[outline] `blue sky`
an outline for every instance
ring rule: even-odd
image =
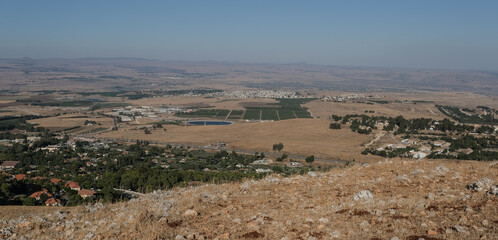
[[[305,62],[315,64],[416,68],[473,69],[498,70],[498,1],[463,1],[451,0],[429,1],[273,1],[267,0],[233,1],[132,1],[120,0],[92,1],[39,1],[6,0],[0,2],[0,58],[13,58],[24,57],[41,58],[60,57],[69,58],[92,57],[136,57],[157,59],[197,61],[202,60],[211,60],[268,63],[286,63]]]

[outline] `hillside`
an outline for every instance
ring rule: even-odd
[[[23,236],[29,239],[416,239],[498,239],[498,162],[414,161],[395,162],[386,160],[371,165],[367,164],[334,169],[326,173],[315,173],[287,178],[271,176],[259,181],[249,180],[239,184],[208,185],[155,192],[127,202],[107,205],[98,204],[47,214],[27,214],[11,219],[0,216],[0,238],[19,239]]]

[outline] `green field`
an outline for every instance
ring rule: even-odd
[[[28,96],[11,95],[4,95],[0,96],[0,101],[7,101],[16,100],[28,98]]]
[[[260,115],[261,109],[257,108],[250,108],[246,110],[243,118],[245,119],[254,120],[258,120],[260,119]]]
[[[243,117],[244,113],[244,111],[242,110],[233,110],[228,118],[229,119],[241,119]]]
[[[294,110],[295,115],[296,113],[297,118],[312,118],[311,114],[306,110]]]
[[[277,116],[276,109],[272,108],[262,108],[262,114],[261,119],[264,120],[279,120]]]
[[[280,102],[273,105],[276,107],[247,107],[245,111],[241,110],[234,110],[232,111],[224,109],[202,109],[189,113],[178,113],[175,115],[182,117],[195,117],[218,118],[255,120],[274,120],[274,121],[298,118],[312,118],[311,114],[306,110],[308,109],[300,105],[316,99],[309,98],[304,98],[300,99],[276,99]],[[230,115],[227,117],[230,112]]]
[[[199,109],[199,110],[188,113],[176,113],[176,116],[185,117],[200,117],[219,118],[226,118],[226,117],[230,111],[229,110],[217,109]]]
[[[94,102],[93,101],[83,100],[76,100],[72,101],[64,101],[50,102],[34,103],[31,105],[44,106],[54,106],[71,107],[91,106]]]
[[[292,119],[295,118],[294,112],[292,110],[286,109],[278,109],[278,113],[279,113],[280,120]]]

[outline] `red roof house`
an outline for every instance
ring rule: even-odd
[[[20,161],[5,161],[0,165],[0,169],[6,170],[4,169],[12,169],[16,168],[19,162]]]
[[[14,175],[14,179],[18,180],[22,180],[26,178],[26,175],[24,174],[16,174],[18,175]]]
[[[78,194],[83,198],[85,198],[93,196],[93,195],[97,193],[95,192],[87,189],[83,189],[79,191],[78,190]]]
[[[59,206],[61,205],[61,201],[59,199],[49,198],[49,199],[45,201],[46,206]]]
[[[80,187],[79,183],[72,181],[70,181],[66,183],[65,186],[71,188],[73,190],[77,191],[81,190],[81,185]]]
[[[30,195],[29,197],[34,198],[37,200],[39,200],[42,194],[46,194],[48,197],[52,197],[53,195],[49,193],[47,192],[49,191],[39,191],[37,192],[36,192]]]
[[[54,178],[53,178],[49,180],[52,184],[57,185],[62,181],[62,179]]]

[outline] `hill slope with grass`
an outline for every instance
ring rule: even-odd
[[[498,162],[413,161],[395,162],[386,160],[371,165],[367,164],[332,170],[326,173],[311,173],[307,175],[285,178],[270,176],[262,180],[219,185],[206,185],[155,192],[127,202],[106,205],[100,204],[79,207],[65,211],[59,210],[51,214],[28,214],[0,221],[0,238],[21,239],[21,235],[29,239],[249,239],[445,239],[498,239],[498,166]]]

